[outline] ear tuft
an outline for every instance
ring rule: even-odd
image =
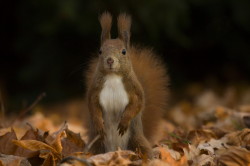
[[[122,40],[123,40],[127,48],[128,46],[129,48],[130,39],[130,35],[131,21],[131,17],[125,13],[123,13],[119,15],[118,18],[118,37]]]
[[[110,32],[112,24],[112,17],[110,13],[109,12],[105,12],[100,16],[99,20],[101,25],[102,30],[101,39],[101,45],[106,39],[110,39],[111,37]]]

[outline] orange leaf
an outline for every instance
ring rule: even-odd
[[[161,159],[165,162],[172,166],[188,166],[187,160],[186,156],[181,157],[180,160],[176,160],[171,156],[169,152],[167,152],[164,148],[160,148],[160,159]]]

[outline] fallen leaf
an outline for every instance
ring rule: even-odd
[[[160,151],[160,159],[165,162],[172,166],[172,165],[175,166],[188,166],[188,164],[186,156],[182,156],[179,160],[175,160],[168,151],[165,150],[167,149],[161,148]]]
[[[17,156],[9,155],[0,154],[0,166],[31,166],[31,165],[28,161],[28,160],[22,157]]]
[[[0,136],[0,153],[10,155],[14,154],[15,150],[16,150],[17,146],[12,143],[12,140],[17,140],[17,138],[14,130],[12,129],[11,128],[11,132],[8,132],[2,136]]]
[[[51,146],[59,153],[63,152],[62,151],[61,137],[64,137],[65,136],[65,132],[64,132],[67,127],[67,123],[65,122],[59,130],[48,136],[45,140],[45,142]]]
[[[120,151],[119,149],[119,151],[104,153],[106,154],[101,154],[93,156],[88,159],[89,162],[92,163],[97,166],[103,165],[107,165],[110,166],[114,164],[116,164],[111,160],[115,160],[118,163],[124,163],[126,166],[129,163],[131,163],[131,159],[132,159],[137,155],[134,152],[126,150]]]
[[[250,152],[243,148],[237,147],[230,147],[230,148],[225,150],[218,158],[217,164],[223,164],[227,166],[249,166],[250,164]]]
[[[174,158],[175,160],[179,160],[181,158],[181,154],[179,152],[169,148],[169,147],[163,144],[162,145],[153,149],[154,157],[156,158],[160,158],[165,151],[169,153],[173,159]]]
[[[11,127],[7,127],[9,128],[1,128],[0,131],[0,136],[2,136],[9,132],[11,132],[12,128],[11,130]]]
[[[43,166],[56,166],[56,159],[55,159],[53,154],[52,153],[48,153],[50,154],[45,158],[45,160],[42,165]]]
[[[246,128],[241,131],[237,131],[229,133],[228,134],[224,136],[224,138],[227,143],[227,144],[236,146],[247,147],[247,148],[250,147],[250,129]]]
[[[45,152],[49,153],[52,152],[52,153],[54,156],[56,160],[61,160],[62,158],[61,153],[57,152],[54,148],[40,141],[32,140],[24,140],[16,141],[18,140],[13,140],[13,143],[19,146],[30,150],[35,151],[48,150]]]
[[[213,157],[209,155],[202,154],[198,156],[197,156],[194,158],[193,158],[192,162],[192,166],[215,166],[214,158]]]
[[[79,133],[77,134],[68,129],[68,126],[65,130],[66,136],[66,138],[63,138],[61,142],[62,142],[62,148],[63,146],[62,153],[64,156],[68,156],[73,153],[75,152],[79,152],[83,151],[84,147],[85,147],[85,143],[82,139]]]
[[[184,150],[183,148],[184,154],[187,158],[187,160],[192,160],[197,156],[200,154],[200,151],[196,146],[192,145],[188,145],[188,148],[184,148]]]
[[[204,130],[200,129],[196,129],[198,130],[194,130],[190,131],[187,137],[188,141],[189,139],[190,141],[193,145],[197,145],[201,142],[209,141],[209,140],[213,138],[217,138],[215,134],[216,133],[214,133],[210,130],[202,129]]]
[[[199,149],[203,155],[204,153],[210,155],[215,155],[215,151],[222,148],[226,148],[225,147],[226,142],[223,141],[226,141],[222,139],[220,140],[211,139],[210,141],[206,142],[202,142],[198,145],[197,149]]]
[[[31,125],[30,128],[24,135],[21,139],[22,140],[37,140],[42,141],[42,138],[41,131],[37,129],[35,130]],[[23,157],[30,158],[36,156],[38,156],[39,152],[37,151],[30,151],[32,150],[25,149],[21,147],[17,147],[16,152],[15,150],[14,155]]]

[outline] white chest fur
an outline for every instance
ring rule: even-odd
[[[105,111],[109,112],[112,111],[118,112],[123,111],[124,107],[128,104],[128,96],[126,92],[123,84],[122,79],[120,76],[112,74],[105,77],[105,82],[102,90],[100,94],[100,103]]]
[[[106,137],[104,141],[106,151],[115,151],[119,147],[122,149],[127,149],[127,147],[129,136],[129,130],[121,137],[118,132],[117,128],[120,121],[120,118],[129,101],[128,95],[125,89],[122,81],[122,77],[118,76],[119,75],[111,74],[113,75],[108,75],[105,77],[105,81],[103,87],[102,91],[101,89],[99,101],[103,109],[103,115],[105,127],[106,135]]]

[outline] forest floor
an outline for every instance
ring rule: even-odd
[[[95,155],[88,152],[92,142],[96,140],[88,140],[87,133],[88,115],[82,110],[86,110],[85,105],[82,99],[77,99],[52,106],[40,106],[39,101],[45,96],[41,95],[30,106],[20,111],[19,116],[2,116],[0,123],[0,166],[23,166],[36,165],[51,166],[55,165],[66,166],[74,166],[91,165],[98,166],[131,165],[156,166],[160,165],[173,166],[213,166],[217,165],[226,166],[250,166],[250,87],[239,88],[229,87],[225,89],[210,90],[194,85],[186,89],[184,93],[185,97],[177,99],[169,105],[169,109],[166,114],[166,119],[162,121],[161,134],[157,135],[157,142],[153,149],[153,159],[149,160],[138,151],[134,152],[126,150],[119,150],[103,154]],[[1,107],[2,112],[7,108]]]

